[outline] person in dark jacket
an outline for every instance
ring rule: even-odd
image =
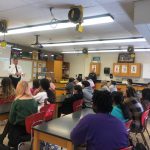
[[[63,101],[62,106],[58,108],[58,117],[60,117],[62,113],[63,114],[69,114],[73,112],[73,102],[74,102],[83,98],[83,96],[82,87],[80,85],[76,85],[74,86],[73,95],[71,97],[67,98],[65,98],[64,103]]]
[[[93,80],[94,84],[95,82],[96,84],[97,76],[95,72],[95,69],[93,69],[91,73],[90,71],[88,78]]]
[[[75,83],[74,84],[75,79],[71,77],[70,79],[69,77],[69,80],[67,84],[65,90],[66,88],[66,94],[73,94],[73,90]]]

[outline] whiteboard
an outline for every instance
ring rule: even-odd
[[[150,79],[150,64],[143,64],[143,78],[148,79]]]
[[[22,59],[18,60],[18,65],[19,65],[22,67],[23,73],[26,75],[22,78],[27,81],[31,81],[32,79],[32,60],[27,60]]]
[[[0,47],[0,77],[8,77],[9,76],[9,72],[8,69],[9,71],[10,60],[11,52],[11,48],[9,47],[4,48]]]

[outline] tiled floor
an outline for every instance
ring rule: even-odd
[[[147,142],[149,145],[150,148],[150,140],[146,132],[144,134],[146,138]],[[4,126],[5,125],[0,125],[0,133],[2,133]],[[133,140],[134,143],[136,140],[134,134],[131,134],[131,136]],[[4,141],[4,145],[5,143],[7,146],[8,141],[7,136]],[[150,134],[150,118],[148,124],[148,130]],[[140,135],[138,135],[138,137],[139,141],[143,143],[143,142]],[[63,150],[65,150],[64,148]]]

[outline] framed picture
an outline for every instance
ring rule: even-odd
[[[135,59],[135,53],[120,53],[118,56],[118,63],[134,63]]]

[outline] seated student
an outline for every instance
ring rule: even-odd
[[[53,103],[55,100],[55,95],[50,89],[50,87],[49,80],[44,78],[45,79],[41,79],[40,82],[40,90],[38,94],[34,96],[34,99],[40,104],[44,104],[45,101],[47,98],[48,102]]]
[[[52,78],[51,77],[47,75],[46,78],[47,79],[49,80],[50,88],[50,90],[55,91],[56,86],[55,85],[52,81]]]
[[[112,94],[113,105],[113,109],[111,113],[111,115],[117,118],[123,122],[127,122],[130,118],[128,111],[126,107],[123,103],[124,99],[123,94],[122,92],[118,92],[114,91]]]
[[[107,81],[102,81],[101,85],[101,89],[99,90],[104,91],[105,90],[110,91],[109,87],[108,89]]]
[[[80,85],[82,88],[82,79],[80,78],[76,78],[75,83],[76,85]]]
[[[66,94],[71,94],[72,95],[73,94],[73,90],[75,85],[74,81],[75,79],[71,77],[71,79],[70,77],[68,83],[67,83],[65,88],[66,90]]]
[[[128,134],[124,125],[121,121],[114,117],[109,114],[112,110],[112,102],[111,93],[107,91],[95,91],[93,97],[93,110],[97,113],[95,114],[89,114],[84,117],[80,121],[72,131],[70,136],[72,141],[75,146],[86,144],[88,150],[118,150],[120,149],[128,146]]]
[[[92,107],[92,101],[93,93],[93,89],[91,87],[89,82],[87,81],[82,81],[82,85],[83,89],[82,88],[83,94],[83,98],[85,106],[86,107]]]
[[[132,79],[127,79],[127,86],[132,86],[133,82]]]
[[[12,147],[16,147],[17,149],[17,145],[21,142],[25,141],[27,139],[25,138],[28,134],[26,133],[25,122],[25,118],[28,116],[37,112],[38,105],[32,97],[32,96],[29,89],[28,83],[25,81],[20,81],[17,86],[16,91],[16,98],[12,105],[11,110],[9,115],[8,126],[7,124],[8,132],[8,137],[9,141],[8,145]]]
[[[111,81],[111,85],[109,87],[111,93],[115,91],[117,91],[116,82],[117,81]]]
[[[37,94],[38,93],[40,84],[38,79],[34,79],[33,81],[33,85],[31,89],[30,88],[31,93],[33,96]]]
[[[141,102],[143,106],[144,110],[146,110],[150,109],[150,88],[146,88],[142,90],[142,97]]]
[[[124,102],[125,105],[127,105],[129,112],[130,115],[133,121],[131,129],[132,131],[136,131],[140,129],[141,125],[141,117],[142,113],[144,110],[142,104],[139,102],[137,97],[135,96],[137,95],[135,90],[132,86],[128,86],[126,90],[126,98]]]
[[[15,99],[15,90],[12,84],[12,82],[10,78],[8,77],[4,77],[1,82],[0,93],[0,104],[11,102]]]
[[[73,102],[74,102],[83,98],[83,96],[82,87],[80,85],[76,85],[74,86],[73,95],[71,97],[67,98],[65,98],[64,103],[63,101],[62,106],[58,108],[58,117],[60,117],[62,113],[63,114],[69,114],[73,112]]]
[[[150,88],[150,82],[148,83],[147,84],[147,88]]]
[[[88,77],[85,77],[85,81],[86,79],[90,84],[90,85],[94,90],[95,86],[95,85],[92,79]]]

